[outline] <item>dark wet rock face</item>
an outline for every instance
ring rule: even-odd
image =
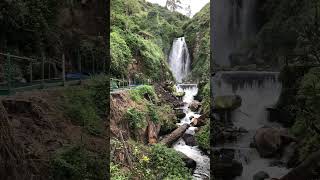
[[[216,178],[229,179],[233,179],[233,178],[241,175],[243,170],[243,168],[242,163],[236,160],[235,159],[235,150],[233,149],[222,149],[212,152],[214,153],[215,161],[212,168],[213,168],[214,174]]]
[[[253,180],[264,180],[268,178],[269,178],[269,176],[266,172],[262,171],[261,171],[257,173],[253,176]]]
[[[202,104],[198,101],[195,100],[191,102],[189,106],[190,110],[194,112],[198,111],[201,105]]]
[[[294,138],[290,137],[288,133],[285,129],[281,128],[269,128],[265,127],[257,130],[256,135],[255,133],[254,140],[255,146],[257,149],[261,157],[271,157],[281,152],[284,147],[294,140]],[[290,149],[288,149],[288,151],[293,151]]]
[[[241,97],[237,95],[227,95],[223,96],[218,96],[214,98],[214,108],[216,111],[227,110],[233,110],[241,106],[241,101],[242,103]]]
[[[186,145],[191,146],[196,146],[196,141],[194,136],[190,134],[185,133],[182,137],[186,144]]]

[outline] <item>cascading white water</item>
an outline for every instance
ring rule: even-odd
[[[231,54],[236,52],[240,47],[244,40],[248,40],[252,38],[256,33],[257,29],[255,15],[257,0],[215,0],[213,3],[213,16],[212,20],[213,34],[213,49],[215,53],[214,58],[214,63],[221,66],[230,66],[230,58]]]
[[[278,124],[273,122],[269,122],[266,107],[274,105],[277,101],[280,95],[281,89],[281,84],[278,80],[278,73],[274,72],[257,72],[251,71],[244,72],[231,71],[227,72],[218,72],[213,78],[211,83],[212,87],[213,96],[230,95],[235,94],[241,96],[242,100],[242,105],[237,109],[231,112],[231,120],[236,128],[243,127],[249,132],[242,135],[234,142],[224,143],[214,148],[220,149],[221,148],[234,149],[235,151],[236,160],[242,163],[243,167],[243,171],[241,176],[236,178],[236,180],[247,180],[252,178],[254,174],[260,171],[266,172],[271,176],[269,177],[279,178],[288,172],[289,170],[284,167],[271,166],[270,164],[276,160],[271,158],[272,159],[261,158],[255,148],[250,148],[250,144],[252,141],[255,134],[256,130],[264,126],[275,127],[282,127]]]
[[[191,60],[190,62],[190,57],[187,45],[184,37],[179,37],[181,38],[175,38],[172,45],[171,51],[169,57],[169,65],[174,77],[175,78],[177,82],[181,83],[182,81],[187,75],[190,71],[190,66]]]
[[[186,144],[182,138],[180,138],[173,146],[174,149],[184,154],[195,161],[196,161],[196,168],[193,174],[193,179],[196,180],[205,180],[210,179],[210,161],[209,157],[202,152],[197,146],[190,146],[186,145]],[[183,102],[186,104],[182,107],[187,116],[183,118],[182,118],[178,124],[179,125],[186,124],[184,123],[190,124],[191,122],[190,118],[193,117],[197,118],[200,117],[200,114],[192,111],[188,108],[190,103],[193,101],[194,97],[197,93],[198,89],[196,84],[178,84],[177,87],[177,91],[180,92],[185,92],[185,96],[183,98]],[[189,127],[187,131],[184,133],[188,134],[195,135],[196,127]]]

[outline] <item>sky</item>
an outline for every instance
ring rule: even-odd
[[[186,13],[184,9],[189,5],[191,6],[191,16],[193,16],[203,8],[206,4],[210,2],[210,0],[181,0],[181,1],[183,8],[178,10],[178,12],[179,12],[186,15]],[[166,0],[147,0],[147,1],[152,3],[156,3],[162,6],[165,6],[166,2]]]

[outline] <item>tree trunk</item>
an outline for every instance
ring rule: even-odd
[[[161,125],[159,124],[155,124],[154,122],[150,121],[148,121],[148,140],[149,144],[153,144],[157,143],[158,137],[158,135],[160,131]]]
[[[319,164],[320,158],[320,150],[314,153],[308,158],[298,166],[292,170],[286,175],[281,178],[280,180],[303,180],[303,179],[307,180],[315,178],[318,175],[314,173],[319,173],[320,166]]]
[[[182,125],[175,130],[170,134],[165,137],[159,142],[163,144],[164,144],[169,147],[183,135],[184,133],[190,126],[189,124],[184,124]]]

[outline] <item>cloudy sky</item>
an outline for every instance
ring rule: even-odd
[[[183,9],[181,9],[177,10],[183,14],[186,14],[185,10],[183,10],[189,5],[191,6],[191,10],[192,16],[196,14],[198,12],[209,2],[211,1],[209,0],[181,0],[181,1],[183,8]],[[152,3],[156,3],[162,6],[165,6],[166,2],[166,0],[147,0],[147,1]]]

